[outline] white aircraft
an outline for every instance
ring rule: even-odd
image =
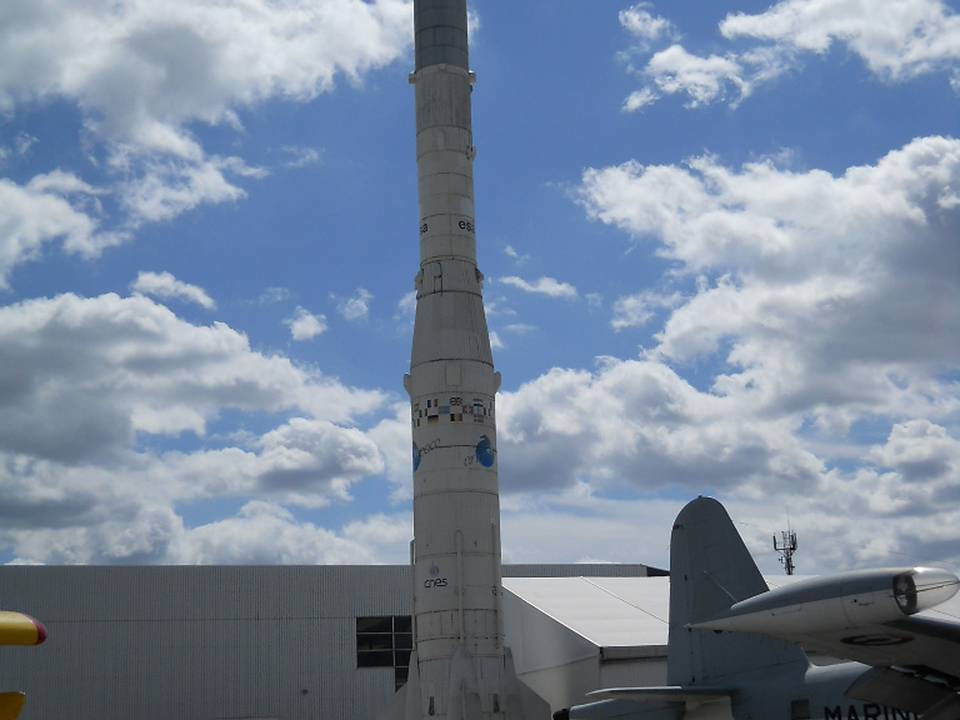
[[[667,683],[665,687],[608,688],[590,693],[597,701],[558,711],[554,720],[710,720],[717,718],[740,720],[933,720],[960,720],[960,623],[916,614],[948,600],[960,589],[960,578],[947,571],[930,568],[897,568],[851,572],[799,581],[770,591],[723,506],[715,499],[700,497],[686,505],[676,519],[671,536],[671,577]],[[850,662],[820,666],[811,664],[801,646]]]

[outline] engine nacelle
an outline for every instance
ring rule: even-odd
[[[803,635],[891,622],[941,604],[955,595],[960,589],[960,578],[942,569],[916,567],[858,571],[804,580],[735,603],[724,616],[691,625],[693,628],[782,635]]]

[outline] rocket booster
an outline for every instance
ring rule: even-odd
[[[474,153],[471,122],[471,76],[469,72],[465,0],[415,2],[417,156],[420,206],[420,269],[416,278],[417,301],[410,375],[406,383],[411,399],[414,467],[415,595],[416,649],[422,688],[431,677],[448,675],[451,659],[461,646],[474,658],[501,658],[499,512],[495,417],[495,395],[501,379],[494,370],[482,298],[482,276],[477,267],[472,169]],[[434,712],[438,714],[440,698],[433,696]]]
[[[547,717],[548,707],[517,682],[510,653],[504,646],[501,612],[501,565],[495,400],[501,377],[494,369],[482,297],[483,277],[477,266],[474,205],[471,97],[474,75],[469,71],[466,0],[414,0],[416,68],[411,78],[416,94],[416,145],[419,193],[420,267],[415,279],[417,303],[410,371],[403,380],[411,401],[415,539],[412,545],[414,597],[414,649],[402,715],[406,718],[490,719],[531,717],[523,709],[539,700],[537,716]]]

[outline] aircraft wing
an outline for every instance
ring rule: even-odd
[[[625,687],[609,688],[593,691],[587,694],[592,702],[554,713],[555,720],[609,720],[618,719],[681,720],[687,711],[693,711],[705,704],[730,700],[734,691],[726,688],[683,686],[664,686],[660,687]]]
[[[894,666],[912,668],[924,668],[960,681],[960,622],[936,619],[928,616],[915,616],[880,624],[869,624],[841,630],[823,631],[813,634],[800,634],[796,635],[769,633],[774,636],[801,644],[805,647],[833,657],[848,659],[874,666]]]
[[[637,702],[663,702],[684,703],[690,708],[701,704],[729,699],[734,691],[720,688],[667,686],[665,687],[630,687],[610,688],[593,691],[588,693],[589,697],[597,699],[630,700]]]

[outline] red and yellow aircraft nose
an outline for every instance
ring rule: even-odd
[[[44,642],[47,636],[46,630],[40,622],[29,616],[21,613],[9,611],[0,611],[0,645],[38,645]]]

